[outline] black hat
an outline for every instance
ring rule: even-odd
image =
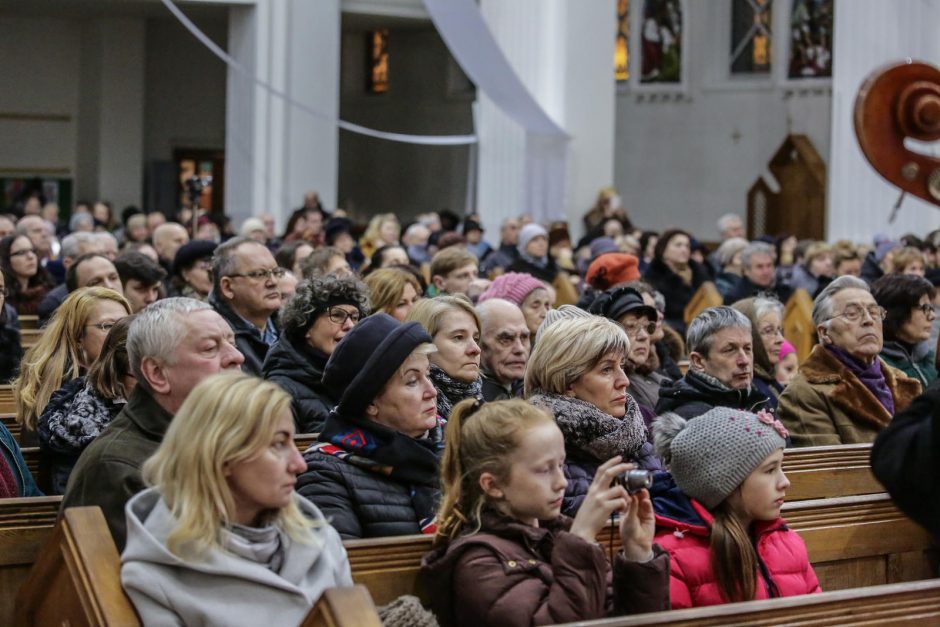
[[[324,228],[325,243],[328,245],[333,245],[336,239],[343,233],[350,233],[352,228],[352,222],[347,218],[341,217],[337,217],[329,220]]]
[[[628,313],[646,317],[651,321],[656,321],[658,317],[657,310],[653,307],[645,304],[641,294],[636,289],[628,287],[622,287],[609,290],[600,295],[590,306],[590,312],[607,318],[616,321]]]
[[[198,260],[206,258],[211,258],[217,246],[216,242],[204,240],[193,240],[182,246],[177,250],[173,263],[173,271],[174,275],[179,275],[182,270],[192,267]]]
[[[464,236],[471,231],[475,231],[484,232],[484,230],[480,223],[474,220],[470,219],[466,219],[463,224],[462,232]]]
[[[322,379],[324,385],[333,397],[339,399],[338,411],[341,415],[357,418],[363,417],[366,409],[418,345],[432,342],[432,338],[418,322],[401,324],[389,314],[377,313],[356,324],[338,344],[326,364]]]

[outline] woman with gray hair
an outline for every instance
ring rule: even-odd
[[[752,297],[735,302],[732,307],[750,318],[752,333],[753,369],[752,385],[768,399],[770,409],[776,409],[778,405],[778,397],[783,388],[776,380],[776,366],[780,359],[780,351],[784,341],[783,330],[783,318],[784,308],[782,303],[774,298]]]
[[[714,253],[714,258],[720,265],[715,280],[716,287],[721,295],[725,298],[735,290],[741,281],[742,273],[741,253],[748,245],[748,241],[742,237],[732,237],[722,243]]]
[[[561,512],[573,517],[584,500],[598,467],[616,455],[647,470],[661,470],[662,465],[648,440],[647,429],[636,401],[626,393],[629,382],[622,366],[629,352],[629,340],[620,325],[599,316],[577,317],[559,321],[544,329],[528,362],[525,377],[525,394],[530,403],[553,415],[565,439],[566,459],[564,472],[568,482]]]
[[[788,429],[794,446],[813,446],[872,442],[879,431],[889,423],[896,412],[905,409],[920,392],[920,384],[879,359],[883,346],[883,323],[886,310],[878,304],[864,281],[853,276],[842,276],[830,283],[815,299],[812,316],[820,342],[802,365],[799,372],[780,396],[778,416]]]
[[[320,430],[330,411],[337,401],[322,383],[322,377],[327,361],[339,342],[359,320],[370,313],[366,287],[355,278],[327,275],[300,282],[295,294],[282,309],[280,319],[283,328],[281,338],[267,353],[262,369],[263,377],[278,384],[291,395],[297,431],[301,433],[312,433]]]

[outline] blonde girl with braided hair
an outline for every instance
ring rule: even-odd
[[[442,625],[503,626],[552,624],[622,614],[668,609],[668,560],[653,543],[654,522],[651,502],[645,489],[631,495],[613,479],[631,468],[616,456],[600,466],[585,500],[574,520],[560,514],[567,481],[563,471],[565,449],[561,432],[549,414],[518,399],[484,404],[469,398],[455,406],[446,429],[446,445],[441,466],[442,497],[434,550],[424,558],[422,569],[431,593],[432,607]],[[619,532],[623,549],[613,561],[613,571],[596,537],[616,512],[620,515]]]

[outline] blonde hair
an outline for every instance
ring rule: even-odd
[[[395,268],[386,268],[376,270],[363,279],[369,291],[369,299],[374,312],[383,311],[391,315],[394,311],[405,290],[406,285],[410,285],[415,289],[416,295],[421,295],[421,288],[416,278],[408,272]]]
[[[468,526],[473,527],[472,534],[480,529],[480,516],[487,499],[479,484],[480,475],[487,471],[503,481],[507,481],[511,465],[508,458],[519,445],[523,432],[542,424],[555,424],[554,418],[544,411],[518,399],[491,402],[481,405],[474,399],[465,399],[456,405],[450,414],[445,434],[446,444],[441,463],[442,500],[438,513],[438,525],[434,544],[445,544],[455,539]]]
[[[922,251],[914,247],[908,246],[895,251],[892,257],[890,273],[903,273],[906,267],[914,262],[919,261],[926,267],[926,257]]]
[[[525,375],[525,394],[527,398],[538,393],[564,394],[569,387],[609,354],[616,353],[626,356],[629,352],[629,341],[622,327],[608,319],[597,316],[562,320],[545,329],[539,338],[528,362]]]
[[[80,342],[84,336],[87,323],[99,301],[114,301],[123,306],[127,314],[131,315],[131,307],[123,295],[109,288],[99,287],[85,287],[72,292],[55,312],[36,344],[26,352],[21,363],[20,374],[12,383],[13,393],[16,400],[16,421],[28,429],[35,430],[38,418],[43,412],[53,393],[65,383],[81,375],[82,363]]]
[[[466,313],[473,319],[479,332],[481,327],[479,317],[471,302],[465,295],[445,295],[418,301],[406,316],[405,322],[418,321],[433,339],[440,330],[446,314],[456,310]]]
[[[187,553],[197,555],[219,546],[222,527],[232,522],[235,510],[234,499],[225,476],[225,467],[254,459],[269,447],[278,422],[285,412],[290,412],[291,397],[277,385],[237,371],[230,371],[210,376],[196,386],[175,415],[158,450],[143,466],[143,477],[146,483],[157,488],[176,520],[176,525],[167,538],[167,548],[180,557]],[[290,504],[272,514],[270,521],[298,542],[312,542],[311,524],[292,499]]]
[[[376,214],[370,221],[367,228],[362,236],[362,240],[374,246],[376,241],[380,239],[380,230],[382,225],[388,221],[393,222],[397,225],[400,237],[401,226],[397,216],[393,213]],[[396,243],[398,242],[385,242],[387,244]]]

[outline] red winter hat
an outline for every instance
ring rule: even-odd
[[[486,291],[479,297],[478,302],[483,302],[490,299],[497,298],[508,300],[520,307],[527,296],[533,291],[540,288],[545,288],[545,284],[541,281],[526,273],[511,272],[498,276]]]
[[[591,263],[585,276],[585,280],[593,287],[600,290],[605,290],[615,285],[640,279],[637,257],[626,253],[611,252],[602,254]]]

